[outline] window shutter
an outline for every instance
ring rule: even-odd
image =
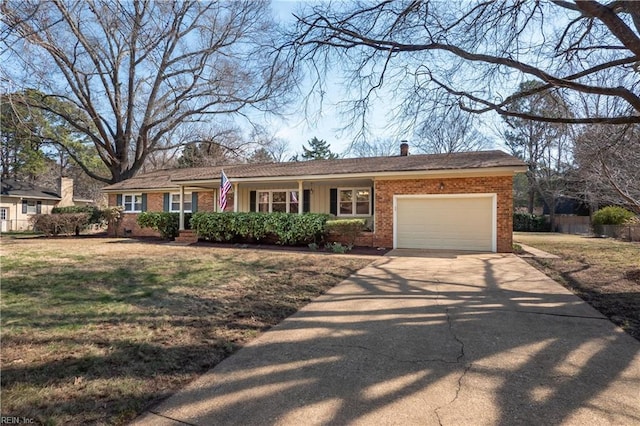
[[[303,213],[309,213],[310,211],[310,200],[311,192],[309,189],[305,189],[304,191],[303,189]]]
[[[142,195],[142,212],[146,212],[147,208],[147,195],[148,194],[144,193]]]
[[[168,193],[163,193],[163,211],[166,212],[170,211],[170,194]]]
[[[337,188],[331,188],[330,191],[330,213],[337,216],[338,209],[337,206],[338,203],[337,198],[338,200]]]
[[[257,211],[256,208],[256,195],[257,197],[256,191],[250,191],[250,204],[249,208],[250,212],[254,212]]]
[[[374,187],[371,187],[370,193],[371,201],[371,212],[372,216],[374,214],[375,196],[374,191]]]
[[[197,212],[198,208],[198,193],[196,192],[192,192],[192,211],[193,213]]]
[[[25,200],[23,200],[22,203],[22,213],[25,214],[27,213],[28,206],[28,202]]]
[[[121,194],[117,194],[116,199],[116,206],[123,206],[123,195]]]
[[[36,204],[36,214],[41,214],[42,212],[42,203],[41,201],[37,201]]]

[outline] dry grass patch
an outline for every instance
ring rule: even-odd
[[[527,233],[514,233],[514,242],[528,245],[558,255],[561,259],[527,259],[535,266],[557,281],[573,291],[637,339],[640,340],[640,244],[620,241],[608,238],[605,239],[563,234]]]
[[[212,367],[260,332],[272,326],[374,259],[360,257],[195,247],[180,247],[121,239],[84,239],[2,240],[2,349],[2,415],[33,417],[44,424],[122,424],[132,419],[146,408],[171,394],[201,373]]]

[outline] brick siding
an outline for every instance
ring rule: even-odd
[[[429,194],[497,193],[497,252],[512,252],[512,247],[513,207],[512,176],[489,176],[485,177],[453,178],[374,180],[375,195],[374,232],[366,232],[356,239],[356,245],[393,248],[393,195]],[[125,229],[132,231],[126,235],[137,236],[160,236],[157,232],[150,229],[141,229],[136,222],[137,214],[126,212],[118,230],[118,235],[123,237]],[[214,202],[213,191],[198,192],[198,211],[214,211]],[[148,193],[147,198],[147,211],[163,211],[163,193]],[[116,194],[109,194],[109,206],[116,206]],[[114,230],[109,229],[109,235],[114,235]]]
[[[137,223],[137,213],[123,213],[123,217],[117,229],[117,236],[154,237],[160,237],[160,233],[149,228],[141,228]],[[164,208],[164,193],[147,193],[147,211],[152,212],[162,212]],[[212,190],[205,192],[198,192],[198,211],[214,211],[213,206],[214,199]],[[109,206],[117,206],[117,194],[109,194],[108,198]],[[116,236],[116,230],[109,226],[108,233],[109,236]]]
[[[512,252],[512,211],[513,205],[512,176],[494,176],[492,177],[472,177],[468,178],[380,180],[375,181],[375,234],[372,239],[373,246],[384,247],[393,247],[393,195],[424,194],[453,194],[476,193],[497,193],[497,252]],[[445,185],[441,191],[441,184]]]

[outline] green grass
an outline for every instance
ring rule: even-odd
[[[41,239],[3,240],[2,248],[1,326],[2,330],[2,413],[35,418],[44,424],[89,423],[123,424],[216,364],[246,342],[287,316],[373,259],[358,257],[332,257],[329,263],[326,255],[148,244],[112,239]]]

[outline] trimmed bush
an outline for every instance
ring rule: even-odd
[[[338,219],[334,220],[330,220],[326,222],[326,229],[328,233],[334,233],[347,237],[348,245],[353,246],[357,238],[365,228],[366,223],[366,219]]]
[[[609,206],[601,209],[595,212],[592,219],[592,225],[622,225],[633,220],[635,218],[635,214],[628,210],[621,207],[613,206]]]
[[[221,213],[199,212],[194,214],[191,220],[191,227],[197,233],[198,237],[207,240],[221,242],[252,242],[264,240],[273,241],[278,244],[287,245],[302,245],[314,242],[325,233],[325,224],[330,216],[325,214],[318,214],[308,213],[303,215],[286,213],[233,213],[229,212]]]
[[[43,233],[47,236],[62,235],[67,235],[78,234],[79,230],[83,228],[89,224],[89,214],[85,213],[60,213],[58,214],[40,214],[31,216],[30,221],[33,225],[34,231],[38,231]]]
[[[179,213],[171,212],[142,212],[137,217],[137,223],[142,228],[150,228],[158,231],[163,239],[172,240],[176,238],[179,234]],[[191,214],[189,213],[185,213],[185,228],[189,230],[189,225]]]
[[[525,213],[513,213],[513,231],[530,232],[550,232],[550,225],[544,216],[537,216],[533,214]]]

